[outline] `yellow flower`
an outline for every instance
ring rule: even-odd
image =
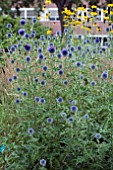
[[[48,30],[47,33],[47,35],[52,33],[52,30]]]
[[[83,7],[78,7],[77,10],[80,11],[84,11],[86,9]]]
[[[109,20],[109,17],[104,17],[104,20]]]
[[[113,34],[113,30],[109,30],[111,31],[109,32]]]
[[[46,0],[45,3],[47,4],[51,4],[51,0]]]
[[[110,15],[113,15],[113,11],[110,11]]]
[[[97,16],[97,12],[91,12],[90,14],[93,16]]]
[[[81,29],[85,29],[85,27],[83,26],[81,26]]]
[[[101,31],[101,28],[99,27],[96,28],[97,31]]]
[[[113,7],[113,4],[108,4],[108,7]]]
[[[103,10],[104,13],[108,13],[108,10]]]
[[[91,8],[97,8],[97,6],[96,5],[92,5]]]
[[[84,16],[84,20],[85,18],[87,21],[88,17],[89,16]]]
[[[46,7],[43,7],[42,10],[45,11],[46,9]]]
[[[41,16],[38,16],[37,19],[40,20],[41,18]]]
[[[97,25],[96,21],[93,25],[93,26],[97,26]]]

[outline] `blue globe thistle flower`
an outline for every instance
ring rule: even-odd
[[[10,49],[10,51],[14,52],[16,49],[13,45]]]
[[[72,58],[72,54],[73,53],[69,52],[68,57],[71,58]]]
[[[21,36],[24,36],[25,32],[25,29],[22,29],[22,28],[18,30],[18,34]]]
[[[71,106],[70,109],[71,112],[77,112],[78,109],[77,106]]]
[[[30,50],[31,52],[31,48],[32,49],[30,44],[26,44],[24,47],[25,51],[29,52]]]
[[[61,33],[60,31],[56,31],[56,35],[58,36],[62,34]]]
[[[30,56],[27,56],[26,59],[27,62],[30,62],[31,58],[30,60]]]
[[[40,101],[41,104],[45,103],[45,99],[43,98],[41,98]]]
[[[67,44],[71,45],[70,44],[70,42],[72,41],[68,40],[67,39]]]
[[[33,18],[32,21],[32,23],[36,23],[37,19],[35,18]]]
[[[49,53],[54,54],[55,50],[55,47],[53,46],[49,46],[48,49]]]
[[[35,80],[36,84],[39,80],[39,78],[35,78],[34,82]]]
[[[81,67],[81,62],[77,62],[74,64],[78,67]]]
[[[95,44],[100,43],[100,38],[96,37],[98,38],[95,38],[94,42]]]
[[[89,43],[90,43],[90,39],[87,39],[86,42]]]
[[[10,23],[8,23],[7,26],[7,28],[12,28],[12,24]]]
[[[14,64],[15,60],[11,60],[11,64]]]
[[[18,104],[20,103],[20,99],[16,99],[15,101],[17,105]]]
[[[36,34],[36,30],[33,30],[32,33],[35,34]]]
[[[57,56],[60,60],[62,56],[61,53],[58,53]]]
[[[73,39],[71,38],[73,37],[71,33],[69,36],[69,39]]]
[[[29,38],[29,34],[25,33],[24,37],[27,39]]]
[[[74,119],[71,115],[68,119],[69,124],[70,123],[73,123],[74,121]]]
[[[80,79],[83,79],[84,77],[84,75],[80,75]]]
[[[110,30],[110,28],[108,26],[106,29],[106,32],[109,32]]]
[[[42,48],[39,48],[38,51],[40,53],[42,53]]]
[[[40,38],[40,40],[44,41],[45,40],[45,36],[43,35],[41,35]]]
[[[104,52],[101,50],[98,52],[101,54]]]
[[[90,85],[95,86],[96,84],[96,82],[95,81],[91,81]]]
[[[61,115],[61,117],[66,118],[67,116],[68,115],[64,112],[62,112]]]
[[[64,80],[63,84],[66,85],[68,85],[68,81],[66,80]]]
[[[52,42],[50,42],[49,46],[54,46],[54,43]]]
[[[67,56],[68,54],[68,50],[65,48],[62,49],[62,54],[63,56]]]
[[[59,69],[62,69],[62,64],[59,64],[58,68],[59,66]]]
[[[96,139],[100,139],[101,138],[101,134],[99,133],[98,132],[95,136]]]
[[[78,51],[79,51],[83,48],[80,46],[77,47]]]
[[[93,54],[97,53],[95,52],[97,51],[93,50]]]
[[[52,40],[55,40],[57,38],[54,36],[53,35]]]
[[[12,78],[8,78],[8,82],[12,82],[14,80]]]
[[[28,134],[31,135],[33,135],[35,132],[33,128],[29,128],[28,130]]]
[[[63,103],[63,98],[61,97],[60,96],[57,100],[57,102],[61,103],[62,101]]]
[[[14,80],[17,80],[17,76],[15,74],[13,77]]]
[[[107,79],[108,77],[108,73],[109,72],[105,71],[101,74],[101,78],[103,79]]]
[[[68,31],[68,29],[66,27],[64,30],[64,33],[67,33]]]
[[[93,63],[90,67],[91,69],[95,69],[96,67],[95,63],[94,65]]]
[[[38,42],[36,41],[33,42],[35,43],[33,44],[38,45]]]
[[[72,45],[70,49],[72,53],[74,50],[75,52],[75,49]]]
[[[19,91],[22,89],[19,87],[17,87],[16,90]]]
[[[80,39],[82,39],[82,35],[80,33],[77,38]]]
[[[26,92],[22,92],[23,96],[27,96],[29,94]]]
[[[63,70],[59,70],[58,73],[59,75],[63,75]]]
[[[46,160],[45,159],[41,159],[40,161],[40,165],[45,166],[46,166]]]
[[[47,123],[52,123],[53,121],[53,119],[49,117],[48,119],[47,117]]]
[[[6,36],[8,37],[6,38],[11,38],[12,36],[11,32],[10,34],[9,32]]]
[[[39,61],[40,60],[43,60],[44,58],[44,56],[41,52],[38,56]]]
[[[23,26],[26,24],[26,20],[25,19],[21,19],[20,21],[20,25]]]
[[[30,38],[35,38],[36,34],[32,33],[30,34]]]
[[[47,72],[48,68],[47,66],[43,66],[42,68],[45,72],[46,70]]]
[[[40,83],[43,87],[46,83],[43,79]]]
[[[35,102],[39,102],[40,101],[40,97],[35,97]]]
[[[42,77],[45,77],[45,72],[43,72],[42,75]]]
[[[20,72],[20,68],[16,68],[16,72]]]
[[[84,116],[84,119],[88,119],[89,118],[89,114],[87,112]]]

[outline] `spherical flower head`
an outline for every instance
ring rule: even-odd
[[[35,102],[39,102],[40,101],[40,97],[35,97]]]
[[[49,46],[54,46],[54,43],[52,42],[50,42]]]
[[[49,53],[54,54],[55,52],[55,47],[53,46],[49,46],[48,49]]]
[[[39,48],[38,51],[40,53],[42,53],[42,48]]]
[[[36,42],[35,40],[34,43],[37,47],[38,43],[37,40]]]
[[[66,27],[64,30],[64,33],[67,33],[68,31],[68,29]]]
[[[87,112],[84,116],[84,119],[88,119],[89,118],[89,114]]]
[[[14,52],[16,49],[14,46],[11,46],[10,51]]]
[[[72,53],[75,49],[72,45],[70,48],[70,49]]]
[[[31,135],[33,135],[35,131],[34,130],[33,128],[29,128],[28,130],[28,134]]]
[[[108,26],[106,29],[106,32],[109,32],[110,30],[110,28]]]
[[[90,85],[93,86],[97,85],[96,84],[96,82],[95,81],[91,81]]]
[[[62,55],[63,54],[59,53],[57,54],[57,58],[61,59]]]
[[[80,46],[77,47],[78,51],[79,51],[83,48]]]
[[[32,21],[32,23],[36,23],[37,19],[35,18],[33,18]]]
[[[40,101],[41,104],[45,103],[45,99],[43,98],[41,98]]]
[[[83,79],[84,77],[84,75],[80,75],[80,79]]]
[[[19,91],[22,89],[19,87],[17,87],[16,90]]]
[[[45,72],[46,70],[47,72],[48,68],[47,66],[43,66],[42,68]]]
[[[16,68],[16,72],[20,72],[20,68]]]
[[[63,84],[66,85],[68,85],[68,81],[66,80],[64,80]]]
[[[7,28],[12,28],[12,24],[10,23],[8,23],[7,26]]]
[[[34,82],[35,80],[36,84],[39,80],[39,78],[35,78]]]
[[[62,34],[61,33],[60,31],[56,31],[56,35],[58,36]]]
[[[61,117],[66,118],[67,116],[68,115],[64,112],[62,112],[61,115]]]
[[[78,39],[81,39],[82,37],[82,35],[80,33],[78,36]]]
[[[21,36],[24,36],[25,32],[25,29],[22,28],[18,30],[18,34]]]
[[[29,34],[25,33],[24,36],[27,40],[29,38]]]
[[[62,64],[59,64],[58,68],[59,66],[59,69],[62,69]]]
[[[72,54],[73,53],[69,52],[68,57],[71,58],[72,58]]]
[[[40,38],[40,40],[44,41],[45,40],[45,36],[43,35],[41,35]]]
[[[71,112],[77,112],[78,109],[77,106],[71,106],[70,109]]]
[[[95,69],[96,67],[95,63],[94,65],[93,63],[90,67],[91,69]]]
[[[53,119],[49,117],[48,119],[47,117],[47,123],[52,123],[53,121]]]
[[[15,74],[13,77],[13,80],[17,80],[17,76]]]
[[[26,92],[22,92],[23,96],[27,97],[26,96],[29,94]]]
[[[99,38],[95,38],[94,42],[95,44],[100,43],[100,39]]]
[[[38,56],[39,61],[40,60],[43,60],[44,58],[44,56],[41,52]]]
[[[101,74],[101,78],[103,79],[107,79],[108,77],[108,73],[109,72],[105,71]]]
[[[63,70],[59,70],[58,73],[59,75],[63,75]]]
[[[68,54],[68,50],[65,48],[62,49],[62,54],[63,56],[67,56]]]
[[[20,103],[20,99],[16,99],[15,101],[17,105],[18,104]]]
[[[98,132],[95,136],[96,139],[100,139],[101,138],[101,134],[99,133]]]
[[[26,20],[25,19],[21,19],[20,21],[20,25],[23,26],[26,24]]]
[[[26,59],[27,62],[30,62],[30,56],[27,56]]]
[[[61,97],[60,96],[57,100],[58,103],[62,103],[63,102],[63,98]]]
[[[45,159],[41,159],[40,161],[40,165],[45,166],[46,166],[46,160]]]
[[[39,83],[43,86],[46,84],[45,80],[43,80]]]
[[[74,119],[71,115],[68,119],[69,124],[70,123],[73,123],[74,121]]]
[[[8,78],[8,82],[12,82],[14,80],[12,78]]]
[[[6,38],[11,38],[12,36],[11,32],[10,34],[9,32],[6,36],[8,37]]]
[[[31,52],[31,48],[32,49],[30,44],[26,44],[24,47],[25,51],[29,52],[30,50]]]
[[[74,64],[78,67],[81,67],[81,62],[77,62]]]
[[[15,62],[15,60],[11,60],[11,64],[14,64]]]

